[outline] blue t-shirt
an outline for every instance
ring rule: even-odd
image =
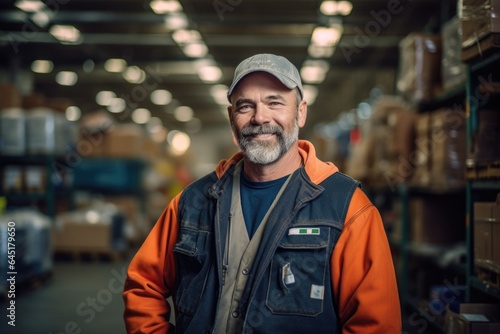
[[[249,237],[251,239],[281,188],[289,176],[283,177],[275,180],[262,182],[255,182],[248,179],[241,172],[240,182],[241,204],[244,218]]]

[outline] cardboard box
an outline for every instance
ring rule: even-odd
[[[56,226],[54,230],[54,251],[102,251],[104,252],[112,250],[112,244],[111,225],[109,224],[98,223],[94,224],[80,222],[76,221],[66,220]]]
[[[431,153],[430,159],[431,171],[431,185],[442,188],[451,188],[460,187],[465,184],[465,179],[466,143],[466,126],[465,111],[458,109],[442,109],[435,112],[431,113],[431,145],[430,149]]]
[[[461,20],[457,17],[455,17],[443,24],[441,32],[442,40],[442,52],[441,71],[442,83],[444,90],[448,90],[465,82],[466,76],[466,67],[461,58],[462,44],[462,27]]]
[[[448,309],[445,318],[444,332],[451,334],[496,334],[500,332],[500,306],[496,304],[465,304],[460,304],[460,313],[458,314]]]
[[[476,265],[491,269],[500,268],[500,193],[497,196],[496,202],[474,202],[474,259]]]
[[[500,0],[461,0],[458,11],[462,24],[462,47],[465,48],[472,46],[485,36],[491,33],[496,33],[500,32]]]
[[[17,108],[21,108],[21,98],[19,92],[17,88],[14,84],[8,83],[0,83],[0,110],[4,109]]]
[[[26,110],[28,110],[36,108],[42,108],[46,106],[46,100],[45,96],[41,93],[33,93],[29,95],[27,95],[22,97],[22,108]]]
[[[481,163],[488,163],[498,161],[500,160],[500,145],[496,145],[500,140],[500,114],[498,109],[485,109],[483,108],[478,111],[479,119],[478,130],[474,137],[474,143],[473,152],[475,161]]]
[[[485,265],[492,260],[493,254],[493,226],[492,222],[485,220],[474,220],[474,260],[477,265]]]
[[[415,166],[415,171],[411,179],[411,183],[418,186],[428,186],[430,183],[430,175],[431,137],[430,138],[431,120],[430,113],[424,113],[418,115],[417,121],[415,127],[416,136],[415,139],[415,149],[411,159]]]
[[[413,33],[403,39],[399,44],[400,58],[397,86],[398,92],[408,100],[414,102],[428,101],[433,97],[435,88],[440,85],[441,63],[441,37],[437,35]]]
[[[138,158],[143,156],[143,149],[144,133],[141,127],[131,124],[121,124],[113,127],[107,134],[104,139],[104,148],[105,150],[104,155],[111,157],[134,158]]]

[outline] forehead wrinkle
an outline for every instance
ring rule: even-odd
[[[269,101],[267,100],[277,100],[286,101],[285,97],[280,94],[272,94],[267,96],[266,95],[265,100]]]

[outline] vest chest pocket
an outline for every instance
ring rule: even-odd
[[[329,258],[328,250],[329,236],[329,229],[307,228],[305,229],[291,229],[289,235],[285,236],[279,245],[272,260],[270,268],[268,289],[266,299],[266,305],[273,314],[314,316],[322,313],[324,296],[326,288],[325,284],[330,284],[330,280],[326,277]]]
[[[212,232],[197,230],[186,228],[181,228],[179,240],[174,247],[174,251],[176,263],[176,275],[178,283],[175,295],[175,303],[179,311],[192,316],[196,310],[204,290],[206,278],[211,264],[210,255],[207,251],[208,245],[212,239]]]

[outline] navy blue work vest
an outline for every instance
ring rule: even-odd
[[[345,217],[354,191],[361,184],[344,174],[337,172],[318,185],[311,182],[303,167],[293,173],[289,184],[270,215],[245,288],[239,308],[231,315],[244,318],[242,333],[316,333],[341,333],[331,283],[330,256],[343,228]],[[233,165],[219,180],[213,172],[184,189],[179,204],[179,237],[174,249],[176,265],[176,287],[174,293],[174,301],[176,308],[176,320],[175,333],[193,334],[212,333],[221,287],[221,268],[231,201]],[[294,275],[293,283],[284,279],[283,268],[289,268]],[[314,233],[290,233],[298,228],[314,228]]]

